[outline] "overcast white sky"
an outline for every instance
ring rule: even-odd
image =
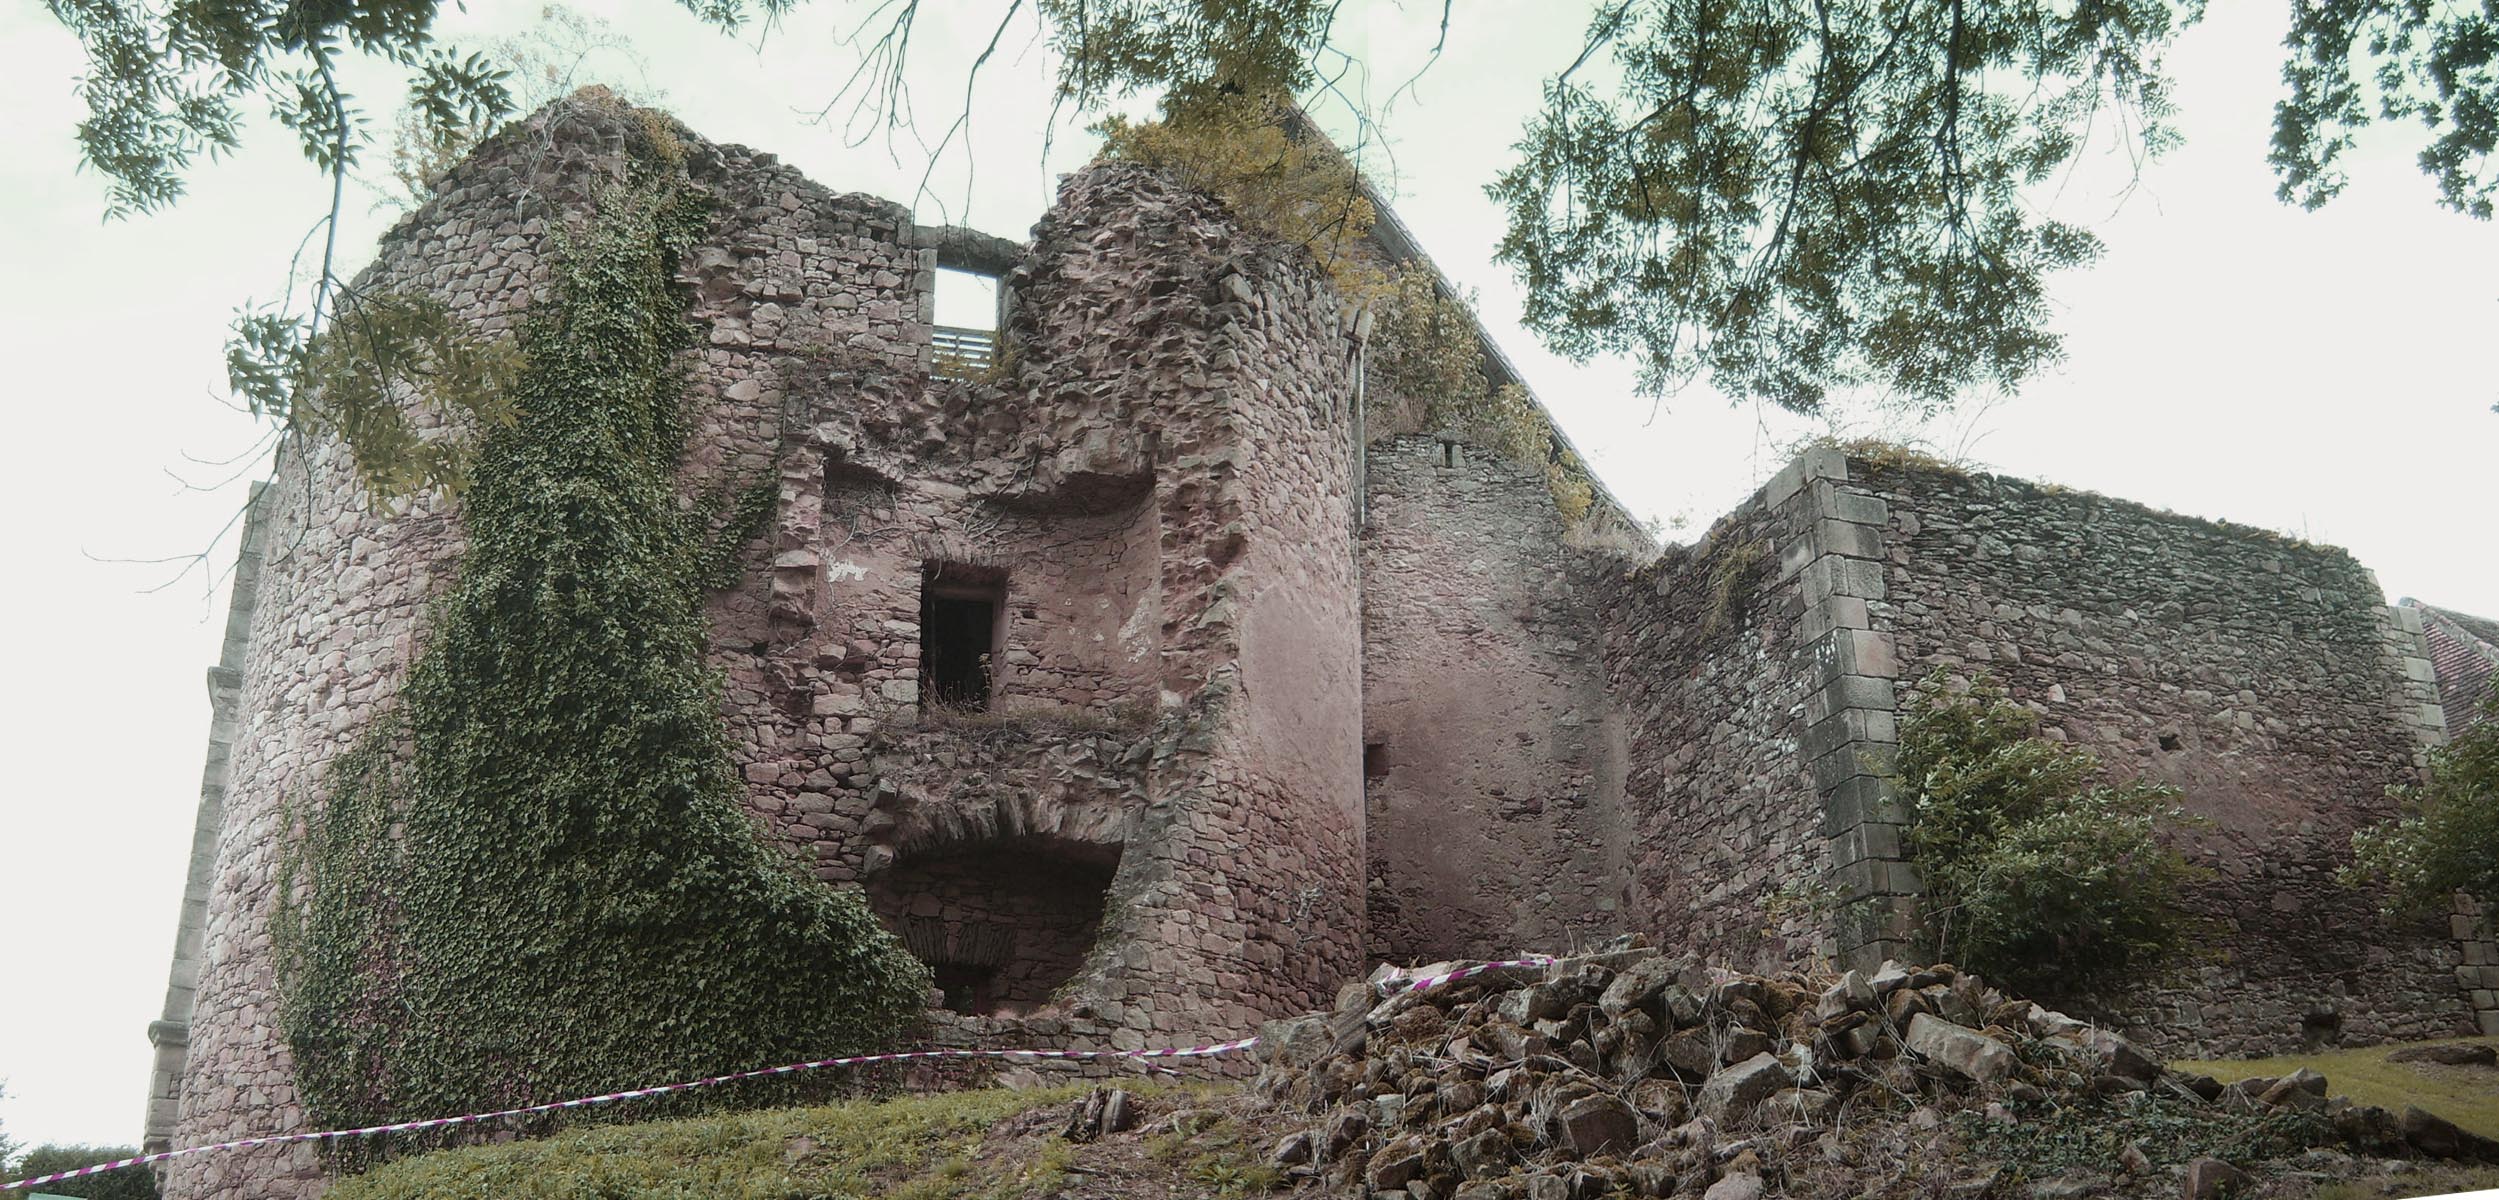
[[[7,528],[5,618],[20,648],[7,702],[0,872],[0,1127],[21,1140],[137,1141],[149,1060],[144,1028],[160,1008],[208,718],[202,672],[216,657],[224,597],[196,574],[152,593],[176,568],[98,561],[187,554],[211,543],[239,505],[258,428],[221,406],[220,342],[235,305],[274,294],[326,191],[277,130],[257,128],[245,152],[193,176],[193,195],[168,215],[103,226],[100,182],[75,172],[77,46],[30,0],[5,0],[0,28],[0,333],[14,405],[0,450]],[[2021,394],[1937,431],[1997,469],[2347,546],[2397,594],[2499,616],[2499,572],[2479,535],[2498,446],[2499,230],[2436,209],[2405,130],[2364,146],[2347,196],[2317,215],[2276,204],[2263,158],[2279,63],[2279,6],[2221,4],[2173,56],[2187,146],[2153,166],[2122,204],[2123,162],[2101,155],[2045,203],[2102,231],[2108,257],[2054,288],[2071,360]],[[1541,4],[1461,5],[1444,58],[1389,115],[1398,210],[1448,275],[1479,290],[1485,319],[1611,487],[1641,515],[1688,516],[1695,533],[1778,466],[1775,447],[1805,427],[1693,392],[1658,410],[1631,395],[1628,364],[1568,365],[1518,331],[1512,281],[1489,260],[1500,219],[1482,193],[1546,75],[1576,53],[1581,23]],[[770,149],[832,187],[907,198],[926,161],[914,149],[847,148],[836,131],[810,122],[856,57],[834,39],[856,5],[820,0],[757,52],[705,29],[667,0],[582,5],[616,23],[650,60],[647,80],[617,57],[592,64],[588,77],[664,92],[669,107],[707,137]],[[1046,65],[1023,26],[977,92],[969,211],[948,218],[1019,237],[1046,205],[1054,174],[1082,163],[1093,140],[1067,125],[1043,161]],[[920,111],[937,128],[961,106],[961,71],[993,5],[935,4],[922,16]],[[1432,41],[1439,5],[1369,5],[1344,42],[1376,64],[1375,103],[1404,79]],[[455,42],[527,28],[536,6],[490,0],[445,15]],[[361,259],[388,219],[357,206],[342,242]],[[959,203],[968,188],[959,162],[938,171],[940,193]],[[378,102],[394,90],[378,76],[354,86]]]

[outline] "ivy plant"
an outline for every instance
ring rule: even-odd
[[[686,179],[679,144],[663,118],[636,114],[629,178],[598,198],[594,220],[562,248],[550,296],[531,310],[507,422],[481,442],[463,504],[468,547],[456,582],[433,611],[394,720],[379,723],[330,770],[327,804],[292,850],[289,886],[303,897],[280,920],[282,1021],[311,1123],[327,1127],[520,1105],[890,1045],[924,1006],[930,977],[853,893],[820,884],[763,843],[742,806],[717,676],[704,665],[706,583],[718,569],[717,520],[681,508],[675,473],[687,433],[680,354],[696,343],[671,272],[709,223],[706,197]],[[787,1098],[787,1090],[744,1086],[712,1103]]]

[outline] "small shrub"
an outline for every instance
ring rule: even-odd
[[[128,1167],[79,1178],[42,1185],[38,1193],[49,1196],[78,1197],[87,1200],[157,1200],[159,1193],[154,1175],[146,1167]],[[10,1169],[0,1170],[0,1180],[40,1176],[133,1157],[140,1153],[132,1147],[46,1144],[32,1149]],[[5,1166],[5,1156],[0,1156],[0,1166]],[[29,1194],[11,1191],[10,1196]]]
[[[2095,784],[2101,765],[2089,752],[2037,736],[2038,719],[1983,677],[1963,695],[1952,694],[1939,671],[1914,688],[1902,722],[1898,783],[1909,812],[1908,851],[1927,889],[1927,922],[1943,957],[2018,984],[2069,991],[2077,981],[2150,964],[2184,945],[2188,930],[2176,899],[2195,871],[2157,835],[2159,819],[2185,820],[2172,805],[2176,788],[2141,782]]]
[[[2499,903],[2499,788],[2499,685],[2483,708],[2487,718],[2431,753],[2430,783],[2389,789],[2408,811],[2404,815],[2360,831],[2354,835],[2355,862],[2340,875],[2347,887],[2380,880],[2390,885],[2388,905],[2392,911],[2413,915],[2441,911],[2458,889]]]
[[[1272,98],[1244,94],[1206,99],[1165,113],[1163,119],[1139,122],[1114,115],[1094,128],[1104,139],[1102,158],[1142,163],[1223,201],[1243,222],[1281,241],[1302,246],[1348,297],[1364,295],[1380,286],[1380,272],[1359,249],[1378,217],[1351,165],[1320,137],[1292,135],[1283,104]]]

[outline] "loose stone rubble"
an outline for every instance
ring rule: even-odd
[[[2229,1084],[2174,1070],[2119,1036],[1993,988],[1974,972],[1886,963],[1875,973],[1750,975],[1719,969],[1624,938],[1595,953],[1532,967],[1505,967],[1424,992],[1407,981],[1463,964],[1437,964],[1409,974],[1386,968],[1343,988],[1332,1010],[1271,1022],[1261,1031],[1259,1097],[1295,1116],[1270,1158],[1291,1180],[1347,1194],[1427,1200],[1555,1200],[1692,1195],[1709,1200],[1755,1200],[1763,1195],[2016,1195],[2055,1200],[2105,1194],[2216,1198],[2247,1189],[2259,1162],[2322,1176],[2355,1173],[2367,1158],[2440,1158],[2499,1163],[2499,1144],[2416,1108],[2399,1114],[2330,1097],[2327,1078],[2311,1070]]]

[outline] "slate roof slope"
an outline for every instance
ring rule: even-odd
[[[2451,737],[2483,718],[2483,704],[2491,695],[2493,675],[2499,673],[2499,622],[2432,606],[2407,597],[2401,603],[2420,612],[2431,661],[2437,676],[2441,703]]]

